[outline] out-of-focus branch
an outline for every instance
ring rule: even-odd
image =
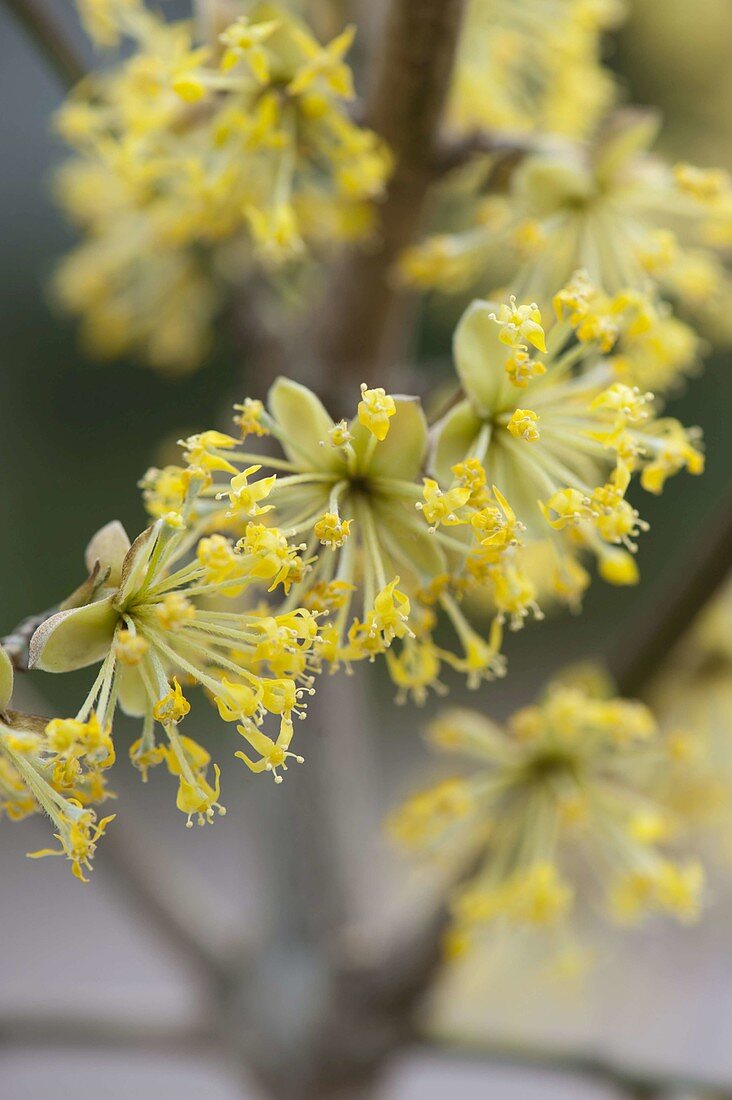
[[[642,606],[637,620],[623,631],[622,639],[608,658],[609,669],[623,695],[640,695],[659,670],[671,651],[690,627],[698,614],[727,578],[732,564],[732,494],[727,494],[713,509],[714,517],[702,526],[692,541],[690,550],[647,606]]]
[[[434,181],[439,126],[449,85],[465,0],[392,0],[378,55],[376,79],[366,105],[365,123],[387,140],[395,159],[395,168],[380,210],[375,244],[370,248],[351,248],[336,267],[321,321],[320,348],[324,378],[331,388],[341,379],[352,382],[365,374],[380,381],[379,369],[389,366],[400,355],[404,338],[403,309],[407,297],[393,280],[393,266],[400,253],[417,235],[430,184]]]
[[[122,891],[126,900],[147,917],[148,922],[200,977],[204,984],[215,997],[226,993],[238,977],[237,959],[232,944],[225,943],[218,914],[209,902],[203,884],[192,881],[188,875],[181,874],[181,867],[150,848],[149,838],[134,843],[123,829],[110,829],[99,857],[99,869],[108,868],[113,886]]]
[[[732,1083],[715,1082],[695,1075],[643,1068],[624,1064],[614,1059],[590,1052],[567,1050],[513,1041],[466,1039],[462,1037],[435,1037],[419,1048],[421,1053],[452,1057],[462,1063],[472,1062],[488,1066],[505,1065],[513,1067],[572,1076],[579,1076],[614,1087],[630,1097],[648,1100],[685,1094],[692,1095],[700,1100],[732,1100]]]
[[[43,55],[66,88],[71,88],[87,75],[87,68],[66,32],[49,13],[41,0],[1,0],[25,30],[39,51]]]
[[[477,130],[458,138],[452,139],[445,139],[439,143],[435,151],[434,170],[436,176],[443,176],[467,164],[477,156],[488,155],[496,158],[500,164],[505,166],[507,162],[514,162],[531,152],[537,151],[541,144],[541,139],[531,134],[512,134],[508,132],[484,130]]]
[[[122,892],[126,901],[145,915],[149,923],[198,975],[209,992],[215,997],[225,995],[240,975],[240,945],[231,943],[215,905],[211,904],[205,888],[187,869],[156,848],[149,837],[135,838],[129,825],[118,828],[117,822],[106,836],[98,858],[98,873],[104,874],[104,868],[109,869],[111,883]],[[23,709],[35,713],[48,713],[48,704],[25,677],[18,688]]]
[[[170,1025],[157,1021],[148,1023],[128,1017],[113,1018],[94,1015],[77,1016],[65,1011],[57,1015],[31,1013],[0,1016],[0,1047],[72,1047],[101,1048],[141,1052],[163,1052],[188,1053],[209,1048],[216,1043],[216,1033],[208,1024],[192,1025]]]

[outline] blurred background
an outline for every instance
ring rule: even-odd
[[[4,153],[0,184],[0,320],[2,368],[0,411],[0,492],[2,509],[0,635],[26,615],[50,606],[83,579],[83,546],[99,525],[118,517],[133,536],[145,523],[135,482],[179,437],[209,425],[226,426],[227,407],[245,395],[264,396],[225,332],[207,366],[192,375],[169,380],[132,363],[91,363],[78,351],[73,322],[56,314],[47,297],[48,274],[73,237],[51,200],[50,173],[64,153],[50,126],[63,89],[0,3],[0,146]],[[0,1041],[3,1013],[63,1011],[121,1015],[164,1023],[190,1020],[203,1005],[191,970],[142,911],[101,847],[92,885],[77,884],[61,861],[28,862],[23,853],[45,845],[46,826],[39,818],[11,828],[3,822],[0,845]],[[715,884],[710,913],[694,930],[650,928],[607,943],[581,991],[500,983],[470,1001],[472,1015],[493,1032],[603,1047],[627,1059],[732,1079],[732,894],[722,880]],[[642,584],[636,590],[591,586],[582,617],[555,617],[510,639],[510,677],[470,697],[498,717],[528,699],[554,669],[579,658],[603,656],[638,619],[720,508],[732,458],[730,356],[720,353],[710,358],[705,373],[671,403],[670,413],[704,429],[709,464],[703,480],[673,479],[661,499],[645,498],[641,509],[653,528],[639,550]],[[300,814],[312,811],[313,788],[295,771],[281,790],[229,768],[225,793],[229,814],[212,829],[185,831],[162,775],[143,787],[121,753],[114,784],[119,793],[116,827],[142,855],[160,849],[170,891],[193,889],[203,904],[194,919],[207,922],[209,906],[218,914],[208,930],[222,940],[253,937],[278,915],[261,900],[260,884],[267,871],[256,834],[271,833],[287,844],[296,820],[282,805],[291,795]],[[667,117],[662,143],[671,157],[732,168],[732,3],[728,1],[630,0],[631,19],[611,46],[610,60],[633,102],[659,104]],[[0,1095],[4,1100],[152,1098],[229,1100],[246,1095],[231,1068],[196,1054],[116,1054],[101,1050],[25,1050],[0,1043]],[[401,879],[377,828],[383,811],[431,770],[419,740],[420,711],[392,707],[390,685],[365,669],[380,741],[375,758],[364,770],[360,803],[354,811],[367,842],[352,891],[375,907],[374,874],[385,891]],[[511,1100],[599,1100],[614,1093],[593,1085],[414,1058],[394,1067],[384,1087],[384,1100],[453,1097]],[[19,687],[16,705],[32,711],[70,712],[87,678],[58,682],[42,674]],[[71,3],[52,0],[54,15],[78,35]],[[450,333],[435,331],[430,356],[447,355]]]

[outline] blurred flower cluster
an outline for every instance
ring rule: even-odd
[[[686,922],[697,916],[705,877],[699,863],[673,855],[682,840],[684,819],[661,797],[656,780],[674,753],[674,739],[661,737],[651,712],[641,703],[606,696],[583,685],[560,681],[549,685],[538,703],[515,712],[504,728],[477,711],[453,710],[440,715],[429,728],[429,740],[437,751],[465,759],[463,771],[413,796],[391,817],[390,828],[395,839],[408,850],[466,861],[474,870],[452,901],[452,925],[446,946],[457,956],[483,937],[543,937],[559,955],[575,949],[571,918],[578,908],[592,906],[617,922],[634,922],[649,914],[667,912]]]
[[[624,18],[623,0],[531,0],[519,9],[506,0],[469,0],[460,43],[449,115],[457,128],[467,130],[480,126],[518,132],[536,131],[561,134],[578,139],[589,132],[615,99],[614,82],[608,70],[601,65],[604,33],[616,27]]]
[[[658,130],[658,120],[652,113],[627,110],[610,116],[587,142],[571,144],[548,139],[544,148],[529,152],[513,172],[505,194],[483,194],[483,180],[492,178],[489,164],[462,210],[465,228],[432,237],[406,251],[400,262],[401,276],[412,285],[460,295],[478,287],[495,295],[496,286],[506,285],[521,298],[534,299],[541,308],[576,269],[582,269],[609,294],[632,289],[646,294],[655,304],[659,320],[641,358],[650,361],[649,376],[660,389],[666,389],[693,364],[700,347],[692,329],[672,313],[672,306],[703,328],[728,312],[731,283],[723,260],[732,239],[732,184],[726,171],[700,169],[683,162],[671,167],[647,151]]]
[[[82,317],[84,338],[92,354],[107,357],[135,351],[161,369],[186,369],[198,365],[209,346],[212,324],[233,289],[245,282],[252,269],[263,268],[273,274],[336,241],[364,236],[371,228],[371,202],[381,194],[390,168],[389,154],[376,135],[352,122],[347,108],[354,95],[350,70],[344,60],[355,33],[349,27],[325,47],[286,9],[267,3],[251,5],[210,43],[198,43],[190,22],[165,20],[137,0],[88,1],[80,6],[87,29],[98,44],[113,49],[129,38],[133,50],[111,69],[90,76],[74,89],[56,118],[57,130],[76,152],[58,173],[56,185],[61,204],[83,231],[83,242],[60,264],[54,286],[61,304]]]

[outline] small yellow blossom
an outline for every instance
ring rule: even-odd
[[[259,479],[251,483],[249,479],[261,469],[261,465],[253,465],[238,473],[233,470],[229,471],[235,474],[230,483],[229,497],[231,505],[231,514],[242,512],[249,516],[254,517],[264,514],[271,510],[271,505],[261,506],[260,502],[266,499],[274,486],[276,480],[275,476]]]
[[[344,447],[352,441],[352,435],[349,429],[347,421],[341,420],[328,430],[328,439],[330,444],[334,447]]]
[[[149,649],[148,643],[142,635],[134,634],[128,630],[120,630],[116,636],[115,647],[116,655],[122,664],[129,666],[139,665]]]
[[[459,524],[458,511],[467,503],[471,496],[471,488],[461,485],[457,485],[444,492],[440,488],[437,482],[430,478],[424,478],[424,501],[418,502],[416,506],[422,513],[430,528],[434,529],[441,524],[449,526]]]
[[[522,349],[526,343],[540,351],[546,352],[546,343],[544,330],[541,321],[541,314],[536,303],[518,305],[516,297],[511,295],[508,304],[501,305],[498,315],[492,314],[491,318],[500,326],[499,339],[513,349]]]
[[[516,409],[507,423],[507,429],[515,439],[522,439],[528,442],[536,442],[539,438],[539,427],[538,429],[539,416],[531,410],[521,409]]]
[[[344,520],[335,513],[327,512],[314,524],[313,531],[315,535],[322,544],[335,549],[343,546],[350,533],[352,520]]]
[[[368,389],[365,383],[361,385],[361,400],[358,406],[358,419],[361,424],[368,429],[379,442],[383,442],[389,432],[390,420],[396,413],[396,406],[393,398],[385,393],[382,388]]]
[[[263,424],[264,406],[260,400],[246,398],[242,404],[234,406],[235,412],[234,422],[240,427],[243,439],[248,435],[264,436],[269,434],[269,429]]]
[[[162,723],[178,723],[190,712],[190,704],[182,694],[182,690],[176,678],[173,678],[171,691],[157,702],[153,708],[153,718]]]

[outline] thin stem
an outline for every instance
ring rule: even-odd
[[[45,58],[65,88],[70,89],[87,75],[87,68],[67,34],[47,11],[40,0],[1,0],[31,39],[38,50]]]
[[[208,901],[204,883],[192,882],[179,862],[154,850],[149,836],[132,839],[128,826],[108,832],[98,860],[98,871],[110,871],[109,879],[131,905],[145,915],[148,921],[161,935],[201,977],[204,983],[216,995],[227,989],[236,977],[235,968],[231,964],[231,943],[227,943],[221,920]]]
[[[430,1037],[420,1050],[424,1053],[447,1056],[463,1062],[474,1062],[491,1066],[502,1065],[564,1075],[579,1076],[614,1087],[632,1097],[662,1097],[687,1093],[703,1100],[732,1100],[732,1083],[722,1083],[693,1075],[625,1065],[613,1059],[588,1051],[566,1050],[509,1040],[474,1040],[463,1037]]]
[[[495,159],[492,175],[487,182],[488,187],[493,182],[497,182],[501,174],[530,152],[541,149],[541,139],[534,135],[477,130],[456,139],[443,141],[438,145],[435,155],[435,172],[439,177],[467,164],[476,156],[489,155]]]
[[[141,1022],[129,1017],[76,1016],[66,1011],[57,1015],[32,1013],[0,1016],[0,1046],[27,1047],[101,1048],[141,1052],[189,1053],[210,1048],[216,1043],[215,1029],[208,1024],[192,1025],[169,1025],[159,1022]]]
[[[27,617],[14,627],[11,633],[4,637],[0,638],[0,644],[9,658],[16,671],[24,672],[28,671],[30,641],[37,628],[59,609],[57,605],[45,611]]]

